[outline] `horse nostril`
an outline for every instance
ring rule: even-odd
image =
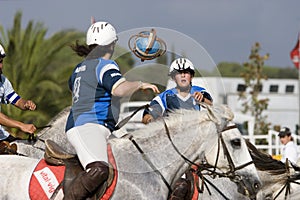
[[[259,183],[254,183],[254,188],[255,190],[259,190],[261,186],[260,185]]]

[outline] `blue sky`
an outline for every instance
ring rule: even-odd
[[[133,29],[137,29],[145,27],[156,27],[168,30],[173,33],[179,33],[201,45],[216,64],[223,61],[243,63],[247,60],[252,45],[256,42],[260,42],[262,47],[261,54],[270,53],[270,59],[265,63],[268,65],[282,67],[293,67],[289,54],[297,40],[298,33],[300,30],[300,0],[290,0],[286,1],[278,0],[222,0],[165,0],[161,1],[157,0],[146,1],[142,0],[129,0],[123,1],[111,0],[107,1],[95,0],[80,1],[74,0],[53,0],[49,1],[39,0],[0,0],[0,24],[7,28],[12,27],[14,14],[20,9],[23,14],[23,25],[25,26],[30,19],[36,22],[43,22],[48,29],[48,35],[60,30],[70,28],[74,28],[84,32],[89,27],[90,19],[92,15],[98,20],[111,22],[116,28],[118,32],[122,33]],[[197,56],[193,56],[192,62],[196,62]],[[188,45],[183,51],[188,51]],[[191,49],[187,54],[193,54]]]

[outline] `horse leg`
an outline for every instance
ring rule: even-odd
[[[182,178],[181,178],[177,180],[175,184],[174,189],[171,195],[170,196],[169,200],[186,200],[190,199],[191,187],[191,182],[189,180]]]
[[[101,161],[97,161],[89,164],[86,166],[86,170],[78,174],[69,188],[66,192],[64,196],[64,200],[84,200],[88,198],[86,197],[91,197],[97,190],[108,178],[109,171],[108,164],[105,162]]]

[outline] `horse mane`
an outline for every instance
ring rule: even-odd
[[[175,132],[171,130],[173,129],[177,129],[179,124],[189,124],[200,123],[203,121],[208,121],[209,119],[206,112],[202,111],[189,110],[183,109],[178,109],[180,110],[173,111],[169,113],[167,117],[159,118],[153,122],[147,124],[144,128],[136,130],[130,134],[134,135],[137,138],[141,138],[153,136],[155,137],[159,131],[160,133],[162,128],[162,123],[166,123],[167,127],[170,129],[170,133],[171,135]]]
[[[200,111],[196,110],[178,109],[175,110],[169,113],[168,116],[157,120],[147,125],[145,128],[134,131],[134,136],[140,135],[141,137],[145,136],[145,132],[149,137],[149,133],[152,132],[154,136],[156,131],[161,131],[161,123],[165,121],[166,122],[168,127],[172,129],[172,127],[178,128],[178,124],[191,124],[195,123],[199,124],[205,121],[212,121],[218,125],[221,130],[226,124],[227,126],[228,121],[231,121],[234,117],[232,112],[228,106],[222,104],[218,105],[211,106],[204,104],[205,108],[207,108]]]
[[[229,107],[223,104],[218,104],[211,106],[210,106],[206,104],[201,104],[205,109],[200,111],[200,112],[196,110],[184,110],[186,109],[180,110],[176,110],[172,113],[170,114],[169,118],[173,118],[176,122],[178,119],[178,114],[180,115],[185,114],[183,115],[190,116],[185,118],[188,122],[190,119],[199,118],[199,117],[204,121],[212,121],[215,123],[222,129],[226,126],[228,122],[232,120],[234,117],[233,113]],[[199,116],[199,113],[201,113],[201,116]],[[172,116],[175,115],[175,117]]]
[[[252,143],[247,140],[245,140],[250,154],[253,160],[255,166],[258,170],[263,171],[267,171],[271,174],[276,175],[280,175],[288,172],[287,171],[285,164],[280,161],[273,159],[272,156],[263,152],[258,150]]]

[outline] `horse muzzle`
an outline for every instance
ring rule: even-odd
[[[261,181],[257,178],[252,177],[248,176],[240,176],[240,177],[239,181],[235,181],[238,187],[238,192],[244,195],[249,197],[251,199],[256,199],[256,196],[259,191],[261,188]]]

